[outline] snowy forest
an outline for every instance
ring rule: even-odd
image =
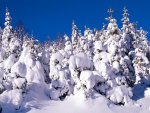
[[[70,37],[65,34],[64,37],[52,42],[48,41],[41,43],[33,37],[25,33],[20,29],[16,29],[12,28],[11,23],[12,18],[7,7],[5,15],[5,27],[0,29],[0,100],[1,112],[5,111],[9,111],[8,109],[14,110],[15,112],[28,107],[27,103],[33,100],[33,96],[41,98],[45,95],[51,101],[65,101],[68,97],[73,96],[79,101],[84,101],[101,96],[114,105],[119,106],[137,105],[137,99],[142,98],[139,94],[139,90],[143,92],[144,95],[150,96],[150,51],[149,42],[147,38],[147,32],[142,29],[142,27],[138,28],[136,22],[130,22],[128,10],[125,8],[123,9],[122,24],[121,28],[118,27],[117,20],[113,16],[113,10],[109,8],[108,12],[109,16],[105,19],[108,24],[103,24],[103,27],[99,30],[92,30],[86,26],[83,34],[73,20],[72,26],[72,33]]]

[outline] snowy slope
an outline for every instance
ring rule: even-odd
[[[117,106],[112,103],[110,103],[107,99],[102,96],[95,97],[94,99],[90,99],[82,102],[83,103],[78,102],[78,101],[75,97],[71,96],[64,101],[47,101],[49,100],[38,101],[38,100],[35,102],[34,103],[30,102],[32,106],[31,105],[29,109],[19,111],[19,113],[42,113],[40,112],[49,113],[84,113],[82,112],[89,113],[121,113],[148,113],[150,112],[150,108],[147,106],[149,105],[148,100],[150,100],[150,97],[142,100],[139,103],[138,101],[139,105],[134,105],[122,106]],[[141,103],[142,105],[141,107],[140,105]]]

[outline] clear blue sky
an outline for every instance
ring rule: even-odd
[[[100,29],[102,25],[103,22],[107,22],[103,19],[108,16],[107,13],[107,9],[111,7],[115,10],[114,17],[117,18],[119,25],[121,25],[122,10],[125,5],[128,9],[130,14],[130,20],[133,21],[138,21],[138,27],[142,26],[143,28],[149,32],[150,32],[150,0],[0,0],[0,23],[4,23],[4,16],[5,8],[7,5],[10,11],[10,12],[13,19],[13,26],[15,26],[18,21],[22,20],[24,24],[29,30],[29,31],[33,33],[36,38],[41,40],[42,41],[46,40],[46,37],[49,36],[53,39],[58,35],[62,35],[65,33],[70,36],[71,30],[72,19],[73,21],[74,19],[79,29],[84,30],[84,24],[92,29],[95,28]]]

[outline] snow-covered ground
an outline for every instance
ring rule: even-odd
[[[78,95],[73,95],[66,97],[66,99],[62,101],[59,100],[59,101],[50,100],[47,96],[37,89],[30,91],[26,96],[25,100],[22,106],[25,106],[23,107],[22,107],[18,110],[14,110],[14,109],[7,105],[5,106],[1,106],[3,107],[3,111],[2,113],[42,113],[150,113],[150,95],[144,95],[147,96],[131,103],[126,106],[115,105],[103,96],[97,94],[92,98],[90,98],[86,100],[80,99]]]
[[[140,103],[144,104],[142,106],[138,105],[121,106],[117,106],[113,104],[108,102],[107,99],[101,96],[100,96],[93,99],[86,100],[85,102],[81,103],[83,104],[77,102],[74,97],[70,97],[66,100],[62,102],[48,101],[40,101],[40,104],[31,104],[35,106],[27,113],[42,113],[40,112],[49,113],[84,113],[82,112],[87,113],[120,113],[148,113],[150,112],[150,108],[149,106],[150,102],[148,103],[147,103],[150,98],[145,98],[147,99],[142,100],[138,103],[142,104]],[[22,113],[26,113],[26,109],[25,111],[20,112]]]
[[[34,100],[27,103],[26,104],[26,108],[21,108],[20,110],[12,112],[10,109],[6,108],[7,109],[2,112],[5,113],[41,113],[77,113],[105,113],[103,112],[108,113],[149,113],[150,111],[150,106],[149,108],[150,102],[150,97],[142,99],[138,101],[138,104],[125,106],[117,106],[112,103],[108,103],[110,102],[105,98],[102,96],[98,96],[92,99],[89,99],[85,101],[81,102],[78,102],[81,100],[79,100],[73,96],[71,96],[66,99],[67,100],[61,101],[55,101],[46,99],[42,100],[40,100],[36,98],[34,98]]]

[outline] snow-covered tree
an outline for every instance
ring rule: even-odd
[[[78,28],[75,24],[74,20],[72,23],[72,29],[71,40],[74,48],[76,48],[78,41],[80,36]]]
[[[5,21],[4,26],[5,24],[5,27],[3,31],[2,40],[2,46],[5,52],[5,57],[8,57],[9,51],[9,44],[12,37],[12,32],[11,19],[10,13],[8,9],[9,8],[6,8]]]
[[[64,58],[63,54],[59,53],[61,52],[55,52],[57,53],[53,53],[50,59],[50,72],[49,76],[51,80],[50,89],[50,98],[55,100],[60,99],[64,99],[64,97],[65,97],[71,93],[72,93],[71,84],[72,86],[71,82],[71,79],[68,79],[71,77],[69,72],[68,69],[64,69],[68,67],[63,67],[63,62]]]
[[[127,11],[126,7],[124,7],[123,12],[123,18],[121,20],[123,24],[123,27],[122,28],[124,32],[128,33],[129,31],[129,27],[130,21],[128,15],[129,17],[128,9]]]
[[[133,61],[134,71],[135,69],[136,82],[135,82],[136,84],[140,83],[143,84],[143,83],[148,85],[149,83],[149,79],[150,75],[149,68],[150,65],[149,60],[147,56],[148,56],[148,42],[146,36],[147,34],[142,28],[138,31],[137,31],[139,34],[137,38],[134,42],[136,42],[135,45],[135,55]]]

